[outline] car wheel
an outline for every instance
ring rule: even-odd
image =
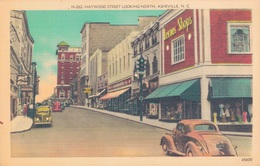
[[[165,155],[169,155],[169,151],[168,151],[166,142],[167,141],[163,140],[161,146],[162,144],[162,150],[163,150]]]
[[[197,155],[195,153],[195,147],[196,145],[192,142],[188,142],[186,147],[185,156],[190,157]]]
[[[188,147],[186,151],[186,154],[185,155],[189,157],[192,157],[193,155],[193,151],[191,147]]]

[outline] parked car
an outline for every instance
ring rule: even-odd
[[[36,110],[33,122],[34,122],[34,126],[41,125],[47,125],[52,126],[52,119],[50,107],[46,106],[40,106],[36,108]]]
[[[52,111],[55,112],[62,112],[63,108],[62,110],[63,107],[61,102],[57,101],[53,103]]]
[[[217,125],[210,121],[207,120],[191,119],[189,120],[183,120],[179,121],[175,129],[173,129],[172,133],[166,133],[161,139],[160,144],[162,148],[166,155],[168,155],[171,153],[184,156],[237,156],[236,147],[232,143],[230,139],[222,134],[219,130]]]

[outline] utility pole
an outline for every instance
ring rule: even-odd
[[[36,87],[37,77],[36,64],[37,66],[36,62],[32,62],[32,67],[33,81],[32,79],[33,85],[33,107],[32,118],[34,121],[35,111],[35,105],[36,91]]]

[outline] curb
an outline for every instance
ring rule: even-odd
[[[172,131],[172,129],[170,129],[156,125],[145,123],[142,122],[144,121],[137,121],[132,119],[126,118],[128,117],[119,116],[105,112],[106,111],[108,110],[101,111],[100,112],[98,108],[96,111],[96,108],[87,108],[83,106],[75,106],[71,105],[71,107],[78,108],[82,109],[89,110],[97,112],[108,115],[116,117],[125,119],[133,122],[140,123],[146,125],[151,126],[162,129],[169,131]],[[220,132],[224,135],[235,136],[252,137],[252,133],[247,133],[237,132],[222,131]]]

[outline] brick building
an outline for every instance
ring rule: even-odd
[[[78,76],[78,73],[80,69],[81,55],[81,48],[77,47],[70,47],[70,45],[63,41],[57,45],[58,48],[56,52],[57,58],[57,64],[58,68],[57,77],[57,84],[55,93],[57,101],[58,100],[63,101],[67,100],[71,98],[71,92],[70,87],[72,80]]]
[[[145,98],[148,103],[154,103],[158,105],[159,109],[159,120],[198,119],[207,119],[221,122],[232,121],[247,121],[247,119],[243,119],[243,115],[252,115],[252,74],[251,25],[252,21],[251,10],[239,9],[223,9],[219,10],[195,9],[193,10],[170,10],[166,12],[158,19],[160,24],[159,28],[161,32],[161,44],[162,62],[159,88]],[[172,116],[171,112],[177,112],[179,116]]]

